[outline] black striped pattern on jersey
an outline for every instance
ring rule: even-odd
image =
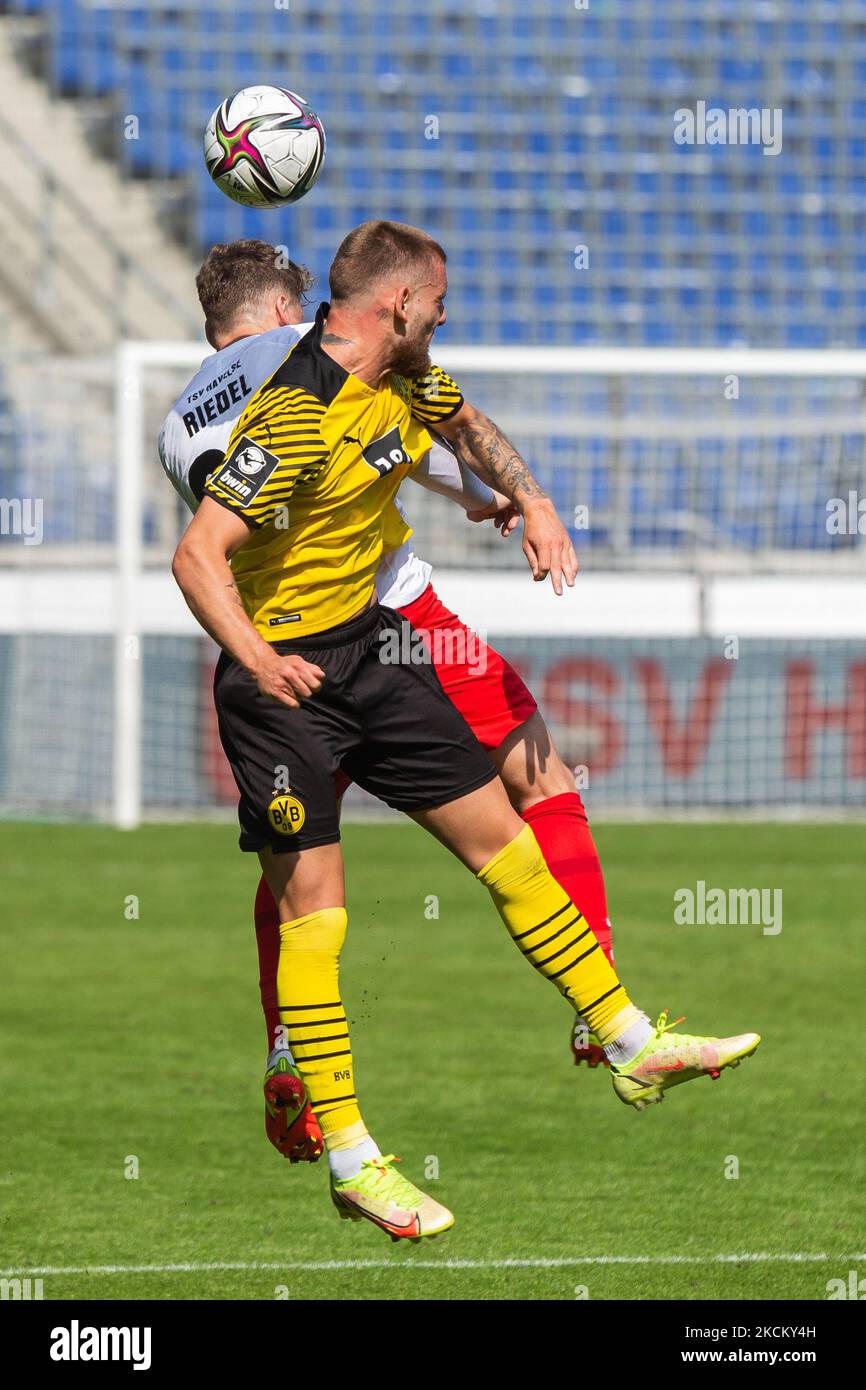
[[[462,393],[454,380],[438,366],[433,365],[425,376],[409,380],[412,414],[425,423],[443,422],[456,414],[463,404],[464,400]]]
[[[320,423],[328,407],[302,388],[270,385],[257,399],[250,415],[241,417],[234,430],[227,453],[229,458],[237,442],[245,436],[277,456],[281,461],[251,501],[244,503],[220,486],[219,471],[206,484],[206,491],[225,506],[240,512],[253,526],[260,526],[272,518],[276,509],[288,503],[297,485],[315,479],[327,462],[329,451],[321,434]]]

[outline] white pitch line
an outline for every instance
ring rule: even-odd
[[[587,1266],[626,1266],[736,1264],[745,1263],[848,1263],[866,1261],[866,1253],[853,1254],[744,1252],[736,1254],[692,1255],[660,1255],[511,1258],[496,1260],[451,1259],[343,1260],[292,1262],[208,1262],[132,1265],[47,1266],[0,1269],[0,1278],[89,1274],[95,1275],[163,1273],[250,1272],[318,1272],[421,1269],[430,1270],[452,1270],[551,1269]]]

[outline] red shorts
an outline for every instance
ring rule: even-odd
[[[398,610],[423,636],[426,645],[431,651],[435,671],[445,692],[469,725],[482,746],[488,750],[498,747],[508,735],[535,713],[538,705],[521,678],[508,662],[444,606],[431,584],[417,599]]]

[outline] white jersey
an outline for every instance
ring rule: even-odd
[[[302,323],[247,337],[208,357],[172,407],[164,423],[158,442],[160,462],[171,483],[193,512],[199,504],[208,475],[223,461],[235,424],[253,394],[273,375],[290,350],[314,325]],[[383,556],[375,578],[379,603],[394,608],[405,606],[423,593],[430,581],[432,567],[417,556],[409,538],[398,549]],[[428,454],[414,471],[413,478],[431,489],[460,501],[467,509],[486,506],[492,496],[490,490],[459,465],[449,450],[434,444],[432,463]],[[395,503],[405,519],[403,508]]]
[[[163,470],[193,512],[202,498],[206,476],[224,457],[234,426],[252,396],[275,372],[290,350],[313,325],[305,324],[279,328],[267,333],[247,337],[208,357],[170,410],[160,434],[158,447]]]

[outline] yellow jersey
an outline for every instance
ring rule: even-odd
[[[257,391],[238,420],[223,461],[209,477],[204,494],[243,516],[254,532],[230,562],[248,616],[262,636],[271,641],[323,632],[348,620],[366,607],[375,591],[374,579],[383,551],[397,548],[412,532],[391,504],[400,484],[432,444],[426,425],[444,421],[461,409],[463,397],[454,381],[436,366],[424,378],[406,379],[392,372],[372,387],[342,368],[320,345],[328,307],[322,304],[312,330],[294,346],[271,378]]]

